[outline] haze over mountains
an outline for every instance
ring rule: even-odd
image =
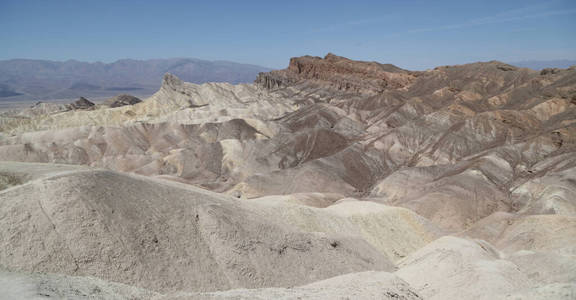
[[[193,84],[166,73],[157,92],[141,101],[122,96],[110,105],[70,105],[63,109],[42,105],[0,115],[0,221],[0,291],[15,297],[44,297],[176,299],[534,299],[572,299],[576,292],[576,68],[533,70],[495,61],[440,67],[424,71],[408,71],[394,65],[360,61],[329,54],[324,57],[293,57],[286,69],[260,73],[252,84],[213,83]]]
[[[222,61],[210,61],[187,58],[139,60],[125,59],[110,63],[90,63],[71,60],[61,62],[42,60],[18,59],[0,61],[0,101],[67,99],[81,97],[98,97],[113,96],[120,93],[132,93],[138,95],[150,95],[158,89],[162,78],[165,73],[172,73],[189,82],[197,83],[214,82],[245,83],[252,82],[258,73],[270,70],[259,66]]]
[[[130,93],[140,96],[149,96],[158,89],[160,80],[165,73],[172,73],[187,82],[195,83],[218,82],[226,82],[234,84],[252,82],[258,73],[269,71],[269,68],[253,65],[222,61],[210,61],[188,58],[174,58],[172,59],[162,59],[142,60],[124,59],[111,63],[91,63],[72,60],[61,62],[44,60],[16,59],[0,61],[0,102],[9,102],[13,103],[70,99],[81,97],[94,97],[99,98],[113,96],[122,93]],[[513,64],[519,67],[531,68],[535,70],[546,68],[566,68],[576,64],[576,61],[564,60],[557,61],[521,61]]]

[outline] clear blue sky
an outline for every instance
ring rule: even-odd
[[[0,59],[25,58],[60,60],[70,59],[109,62],[124,58],[145,59],[152,58],[191,57],[213,60],[227,60],[279,68],[285,67],[290,57],[310,54],[321,56],[329,52],[356,59],[384,62],[412,69],[495,59],[505,61],[576,59],[576,0],[544,0],[424,1],[399,0],[393,1],[241,1],[172,1],[117,1],[0,0]]]

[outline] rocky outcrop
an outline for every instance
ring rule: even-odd
[[[134,96],[126,94],[121,94],[117,96],[116,96],[105,101],[101,104],[111,107],[117,107],[129,105],[133,105],[142,102],[142,100]]]
[[[348,92],[381,92],[385,90],[401,89],[410,85],[419,73],[407,71],[390,64],[385,65],[374,62],[362,62],[354,61],[330,53],[323,58],[307,56],[302,57],[292,58],[287,69],[278,71],[274,71],[267,73],[260,73],[255,82],[269,89],[276,88],[304,81],[310,81],[320,86]]]
[[[70,109],[71,110],[84,110],[93,109],[95,105],[94,103],[83,97],[80,97],[79,99],[74,102],[67,105],[66,107]]]

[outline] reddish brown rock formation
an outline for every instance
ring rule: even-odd
[[[292,58],[287,69],[260,74],[256,82],[268,88],[275,88],[301,82],[306,80],[323,87],[352,92],[380,92],[386,90],[398,89],[406,87],[411,84],[418,74],[417,72],[410,72],[402,69],[390,64],[382,64],[375,62],[363,62],[355,61],[329,53],[324,58],[307,56]]]

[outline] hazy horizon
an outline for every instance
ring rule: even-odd
[[[167,1],[162,3],[133,1],[116,2],[112,1],[85,2],[71,1],[7,1],[0,3],[0,39],[3,45],[0,60],[19,58],[61,61],[72,60],[109,63],[120,59],[191,58],[214,61],[228,61],[283,69],[288,63],[288,58],[305,55],[322,56],[329,52],[355,59],[391,63],[407,69],[423,69],[435,66],[494,60],[510,62],[576,59],[576,40],[574,36],[576,5],[573,1],[487,1],[480,3],[455,1],[427,2],[362,1],[352,4],[330,1],[275,3],[256,1],[245,3],[222,1],[211,3],[191,3],[184,1]]]
[[[284,67],[275,68],[261,65],[224,60],[219,59],[213,60],[207,60],[194,57],[177,57],[155,58],[138,59],[130,58],[121,58],[110,62],[98,61],[86,61],[74,59],[59,60],[31,58],[19,57],[20,58],[2,59],[1,61],[27,60],[32,61],[48,61],[58,63],[74,62],[94,64],[113,64],[122,61],[132,60],[133,61],[151,61],[174,60],[182,59],[183,60],[194,60],[218,63],[225,63],[243,65],[266,68],[272,70],[277,69],[281,69]],[[567,68],[576,65],[576,59],[559,59],[557,60],[532,60],[510,61],[502,61],[502,62],[525,68],[531,68],[535,70],[539,70],[545,68]],[[436,65],[427,68],[411,69],[405,68],[403,69],[418,71],[437,67],[443,65]],[[379,63],[395,64],[393,62],[381,61],[375,61]],[[478,61],[461,62],[460,64],[464,64],[478,62]],[[290,58],[286,58],[286,64],[288,64]],[[396,66],[403,68],[400,64]],[[487,60],[482,62],[493,61],[491,60]]]

